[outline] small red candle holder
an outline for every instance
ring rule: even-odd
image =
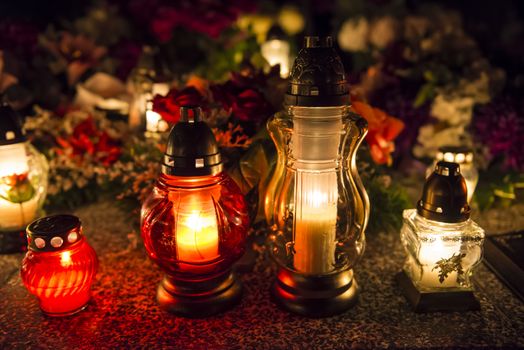
[[[41,310],[48,316],[66,316],[74,314],[84,309],[90,299],[90,289],[98,267],[98,260],[95,252],[87,242],[82,233],[81,221],[75,216],[71,215],[55,215],[42,218],[33,222],[27,227],[28,251],[22,262],[21,273],[22,280],[27,289],[38,298]]]
[[[175,125],[170,134],[162,167],[162,173],[153,191],[142,207],[141,220],[142,237],[149,257],[165,271],[166,275],[158,287],[157,299],[161,307],[171,312],[188,317],[203,317],[223,311],[239,301],[241,294],[241,285],[232,272],[232,265],[244,254],[246,234],[249,226],[247,206],[240,190],[233,180],[224,172],[218,146],[211,130],[201,119],[199,107],[181,107],[181,121]]]

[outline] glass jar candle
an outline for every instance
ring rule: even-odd
[[[305,44],[294,64],[286,97],[287,113],[278,113],[268,123],[268,128],[277,148],[278,158],[268,189],[275,192],[266,194],[266,215],[272,231],[269,237],[270,253],[279,265],[277,280],[273,287],[273,293],[278,303],[290,311],[309,316],[326,316],[342,312],[354,304],[357,294],[357,285],[353,275],[353,268],[363,253],[365,245],[364,233],[369,215],[369,200],[357,172],[355,158],[356,152],[367,132],[367,121],[349,111],[349,95],[342,63],[332,47],[331,38],[306,37]]]
[[[175,125],[170,134],[162,168],[162,173],[151,194],[142,206],[141,218],[142,236],[149,257],[161,267],[166,275],[158,289],[157,300],[164,309],[187,317],[202,317],[223,311],[239,301],[242,287],[232,272],[232,265],[244,254],[246,234],[249,226],[247,206],[243,196],[236,184],[224,171],[217,143],[211,130],[202,120],[200,109],[195,107],[181,107],[181,121]]]
[[[403,225],[400,236],[407,255],[403,271],[403,284],[405,290],[408,276],[410,284],[406,287],[413,292],[406,294],[417,311],[455,310],[459,309],[478,308],[478,302],[473,298],[471,278],[473,268],[481,262],[484,232],[470,217],[470,209],[467,202],[466,183],[460,172],[458,164],[441,161],[437,163],[434,172],[426,181],[422,198],[415,209],[405,210],[403,214]]]
[[[98,260],[95,252],[87,242],[82,232],[81,222],[75,215],[55,215],[36,220],[27,227],[28,252],[22,262],[21,273],[22,280],[29,292],[38,298],[41,310],[48,316],[67,316],[83,310],[87,305],[91,296],[91,288],[98,266]]]
[[[25,227],[39,215],[46,196],[47,188],[48,165],[45,157],[36,150],[28,141],[23,131],[19,117],[9,105],[1,105],[0,110],[0,235],[0,253],[7,253],[17,252],[25,250],[27,243],[25,236]]]

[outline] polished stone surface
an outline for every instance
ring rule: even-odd
[[[103,202],[78,209],[75,213],[82,219],[86,236],[100,258],[100,268],[93,289],[93,298],[88,308],[77,315],[59,319],[46,317],[40,311],[36,301],[23,287],[18,271],[23,254],[0,256],[0,348],[49,348],[53,349],[124,348],[160,348],[173,347],[187,349],[253,348],[262,349],[316,348],[320,349],[343,348],[426,347],[438,348],[473,347],[487,348],[502,347],[524,347],[524,304],[511,293],[483,264],[477,269],[474,282],[481,308],[479,312],[414,314],[394,282],[394,276],[401,268],[404,256],[397,233],[374,235],[368,235],[366,252],[355,272],[362,291],[357,305],[342,315],[321,319],[310,319],[290,314],[277,308],[271,301],[269,291],[275,271],[261,246],[256,246],[257,258],[253,271],[240,274],[244,284],[244,297],[237,307],[223,314],[204,319],[186,319],[174,316],[161,310],[155,302],[156,287],[162,276],[158,268],[146,257],[139,238],[133,231],[131,213],[122,213],[114,203]]]

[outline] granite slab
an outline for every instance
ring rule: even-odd
[[[271,301],[269,293],[275,270],[262,245],[254,245],[256,261],[252,271],[241,273],[244,289],[243,299],[237,307],[225,313],[204,319],[184,319],[165,312],[158,307],[155,300],[156,287],[162,276],[160,270],[147,258],[139,237],[133,229],[131,216],[137,214],[123,212],[112,202],[101,202],[80,208],[74,212],[82,219],[86,236],[97,252],[100,260],[100,267],[93,289],[93,296],[88,308],[76,315],[64,318],[49,318],[40,312],[37,302],[23,287],[18,270],[23,254],[4,255],[0,257],[0,348],[13,349],[137,349],[141,348],[220,349],[240,348],[273,349],[414,348],[524,348],[524,304],[510,292],[485,265],[480,265],[474,278],[476,293],[481,305],[481,311],[421,314],[413,313],[395,283],[394,276],[401,268],[404,256],[397,232],[368,235],[365,255],[355,271],[361,290],[358,304],[344,314],[329,318],[311,319],[294,315],[281,310]]]

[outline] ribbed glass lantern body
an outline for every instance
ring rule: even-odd
[[[0,231],[7,231],[25,230],[25,226],[35,219],[39,214],[45,199],[47,191],[48,179],[48,166],[46,158],[40,153],[28,142],[22,142],[6,145],[0,145]]]
[[[364,119],[348,112],[347,106],[338,107],[291,107],[288,114],[278,114],[267,124],[278,151],[279,158],[269,186],[273,192],[266,195],[266,213],[268,221],[274,227],[269,240],[272,254],[281,266],[296,273],[308,275],[325,275],[351,269],[358,261],[363,253],[365,245],[365,231],[369,213],[369,201],[356,169],[355,154],[367,131],[367,124]]]
[[[76,243],[67,249],[51,252],[36,252],[29,249],[22,263],[21,274],[22,280],[27,289],[38,298],[42,311],[51,316],[66,316],[82,310],[87,304],[91,295],[91,287],[98,268],[98,260],[95,252],[83,237]]]
[[[141,215],[142,237],[149,256],[173,279],[194,280],[220,275],[230,270],[234,262],[238,260],[244,252],[246,235],[249,225],[248,213],[245,201],[238,187],[231,178],[222,172],[216,175],[189,177],[181,177],[162,174],[149,198],[144,202]]]
[[[440,291],[471,290],[472,286],[470,278],[473,272],[473,268],[481,261],[483,250],[484,230],[470,219],[464,222],[452,223],[446,223],[429,220],[417,214],[416,209],[404,210],[403,217],[404,222],[401,232],[401,240],[407,255],[404,266],[404,270],[419,290],[439,292]]]

